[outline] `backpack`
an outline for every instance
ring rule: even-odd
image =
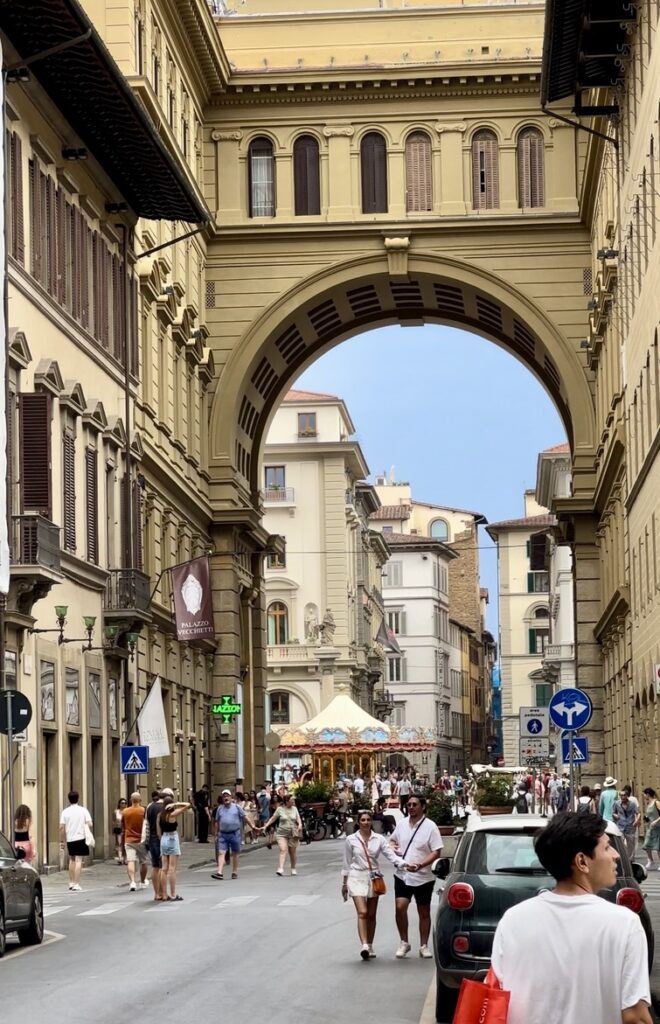
[[[577,813],[591,813],[591,798],[585,802],[579,801],[578,804]]]
[[[526,795],[521,793],[518,796],[515,803],[515,808],[518,814],[524,814],[529,813],[528,803],[527,800]]]

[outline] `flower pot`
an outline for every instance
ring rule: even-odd
[[[511,806],[506,805],[504,806],[478,806],[477,811],[481,816],[492,815],[511,814],[512,810]]]
[[[451,836],[455,829],[455,825],[439,825],[438,828],[441,836]]]

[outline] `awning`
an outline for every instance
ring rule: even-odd
[[[90,38],[32,64],[30,70],[84,144],[114,183],[122,197],[137,215],[150,219],[178,220],[198,223],[208,219],[208,213],[167,148],[83,9],[77,0],[0,0],[0,27],[23,60],[81,35],[91,28]]]
[[[543,105],[574,97],[574,110],[579,114],[612,114],[617,108],[615,103],[590,105],[582,103],[582,94],[595,89],[607,90],[615,87],[624,74],[628,51],[628,29],[635,19],[634,5],[628,0],[546,0],[546,11],[541,92]]]

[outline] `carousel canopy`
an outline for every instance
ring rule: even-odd
[[[411,727],[392,728],[368,714],[345,692],[340,692],[323,710],[304,725],[285,729],[281,735],[280,751],[289,753],[328,750],[336,751],[356,749],[367,750],[429,750],[434,744],[434,731]]]

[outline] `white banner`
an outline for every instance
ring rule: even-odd
[[[171,754],[164,709],[160,677],[156,677],[138,715],[137,726],[141,744],[149,746],[149,758],[155,758],[167,756]]]
[[[5,321],[4,304],[0,295],[0,380],[1,384],[0,389],[0,593],[7,594],[9,590],[10,559],[9,555],[6,488],[7,480],[7,438],[5,392],[6,358],[5,354],[7,325]],[[5,166],[5,131],[0,132],[0,196],[4,196],[5,192],[4,170]],[[5,268],[5,246],[4,203],[0,203],[0,267]],[[0,78],[0,109],[4,110],[4,98],[1,91],[4,87],[4,74]]]

